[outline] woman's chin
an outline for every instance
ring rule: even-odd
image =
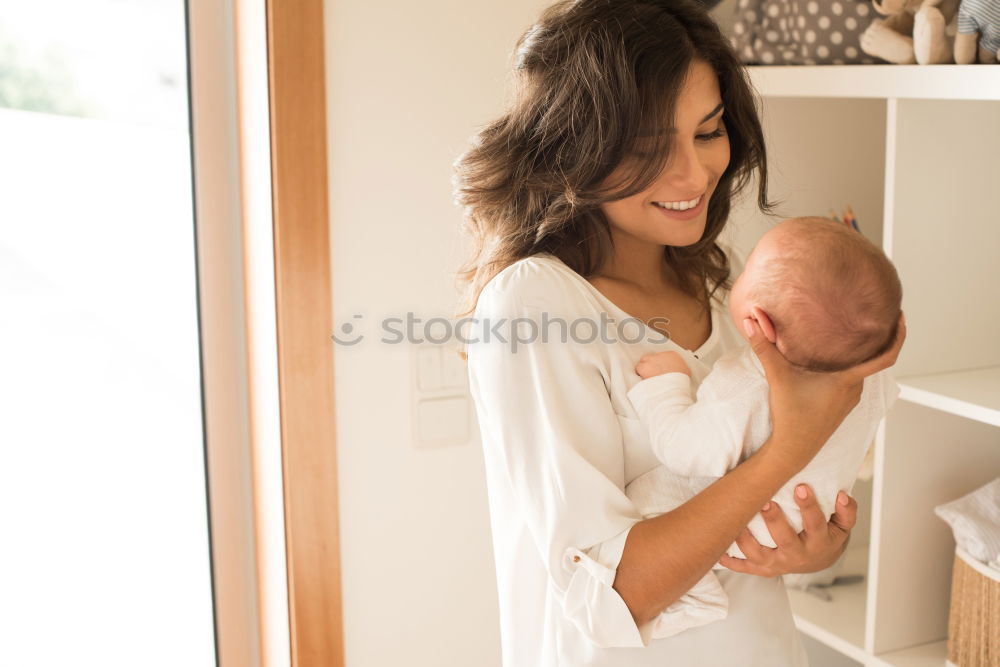
[[[702,239],[706,226],[705,216],[703,215],[687,221],[669,221],[667,225],[658,220],[652,223],[644,221],[643,227],[619,230],[634,238],[640,239],[646,242],[664,246],[685,247],[694,245]]]
[[[664,246],[685,247],[694,245],[702,239],[705,229],[705,221],[692,220],[690,228],[682,230],[670,230],[669,234],[665,236],[662,242]]]

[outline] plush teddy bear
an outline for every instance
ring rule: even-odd
[[[960,0],[872,0],[875,10],[887,18],[876,19],[861,36],[860,42],[862,50],[866,53],[896,64],[939,64],[953,62],[953,33],[949,29],[949,25],[956,15]]]
[[[954,48],[954,59],[957,64],[970,64],[977,61],[981,63],[996,63],[1000,58],[1000,0],[962,0],[958,10],[958,22]]]

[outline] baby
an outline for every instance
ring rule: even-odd
[[[901,307],[902,288],[895,269],[883,252],[859,233],[842,224],[823,218],[792,218],[776,225],[759,240],[729,294],[730,315],[741,333],[743,318],[752,317],[789,362],[812,371],[830,372],[847,368],[882,354],[894,343]],[[635,369],[642,378],[627,394],[649,432],[653,449],[662,465],[631,482],[625,490],[646,518],[676,508],[761,447],[771,433],[766,377],[761,363],[748,345],[720,357],[698,386],[693,398],[691,370],[679,352],[667,351],[643,356]],[[879,423],[900,392],[886,370],[865,378],[861,400],[811,462],[773,497],[797,532],[802,530],[801,514],[792,496],[796,484],[809,483],[824,514],[831,517],[839,490],[850,491]],[[726,617],[729,601],[715,574],[710,572],[657,618],[652,636],[663,637]],[[747,527],[763,546],[776,546],[759,513]],[[745,557],[735,543],[726,552],[733,557]]]

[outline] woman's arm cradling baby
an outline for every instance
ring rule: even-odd
[[[894,364],[905,339],[905,321],[902,317],[893,348],[874,360],[838,373],[813,373],[796,368],[787,362],[754,322],[746,320],[750,344],[763,365],[769,384],[769,400],[773,424],[772,436],[754,455],[677,509],[636,523],[629,533],[613,585],[630,610],[638,626],[650,621],[691,587],[721,556],[735,538],[748,558],[742,565],[723,564],[740,571],[768,576],[797,571],[816,571],[831,564],[843,551],[856,514],[851,506],[838,503],[837,513],[829,523],[822,519],[811,493],[800,503],[806,528],[801,535],[795,535],[772,506],[763,515],[769,527],[779,526],[774,536],[778,547],[767,552],[755,550],[742,532],[751,518],[769,501],[773,494],[809,462],[860,399],[863,378]],[[783,532],[780,526],[783,521],[788,530]]]

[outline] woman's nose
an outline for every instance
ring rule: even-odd
[[[666,179],[670,182],[673,189],[681,191],[677,194],[700,194],[707,187],[708,179],[708,173],[700,158],[698,152],[693,144],[682,142],[674,142],[665,172]]]

